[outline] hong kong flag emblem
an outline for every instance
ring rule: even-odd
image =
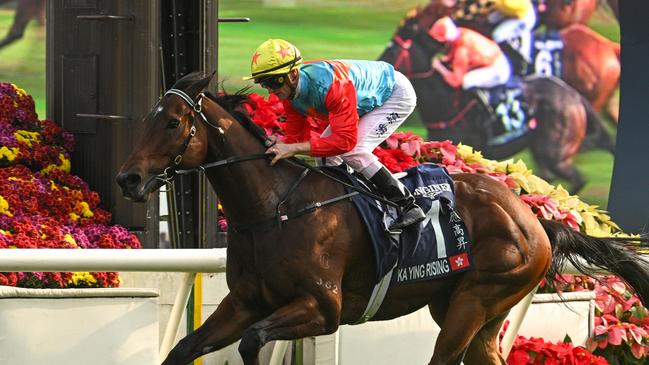
[[[464,253],[450,257],[449,261],[450,261],[451,270],[454,271],[467,268],[470,266],[468,255],[465,251]]]

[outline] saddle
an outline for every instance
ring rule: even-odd
[[[392,234],[387,228],[397,215],[396,210],[369,196],[362,194],[356,194],[351,197],[368,230],[373,243],[377,271],[375,280],[378,282],[387,276],[392,285],[433,279],[469,270],[471,266],[469,235],[463,221],[455,209],[455,201],[453,181],[445,169],[435,164],[425,163],[408,169],[401,181],[412,193],[417,203],[426,213],[426,218],[423,222],[406,227],[400,234]],[[368,181],[358,175],[352,175],[346,168],[336,167],[326,167],[327,171],[357,187],[368,188]],[[347,188],[349,193],[354,190]]]

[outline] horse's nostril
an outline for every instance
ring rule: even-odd
[[[138,174],[134,173],[120,173],[116,178],[118,185],[123,188],[131,188],[135,187],[139,185],[141,181],[141,177]]]

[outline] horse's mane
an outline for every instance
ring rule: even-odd
[[[267,136],[263,128],[253,122],[247,112],[242,106],[248,101],[249,91],[249,87],[241,88],[233,94],[226,93],[222,81],[220,90],[216,95],[206,90],[205,95],[218,104],[236,119],[252,134],[263,143],[267,140]],[[173,88],[182,90],[195,100],[201,92],[206,89],[214,73],[210,75],[197,71],[184,76],[173,85]]]
[[[223,88],[221,88],[221,92],[215,95],[210,92],[205,92],[206,95],[222,107],[236,119],[239,121],[242,126],[263,143],[265,143],[268,139],[264,129],[252,121],[246,109],[241,106],[248,101],[249,91],[248,93],[249,87],[237,90],[234,94],[227,94]]]

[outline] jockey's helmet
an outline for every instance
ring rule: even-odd
[[[434,39],[442,43],[451,42],[455,40],[459,37],[460,33],[458,28],[451,18],[449,16],[438,19],[429,30],[429,35]]]
[[[303,61],[299,49],[290,43],[281,39],[268,39],[257,48],[252,56],[251,65],[251,76],[244,77],[244,80],[256,79],[255,81],[266,79],[269,76],[286,74],[300,65]]]

